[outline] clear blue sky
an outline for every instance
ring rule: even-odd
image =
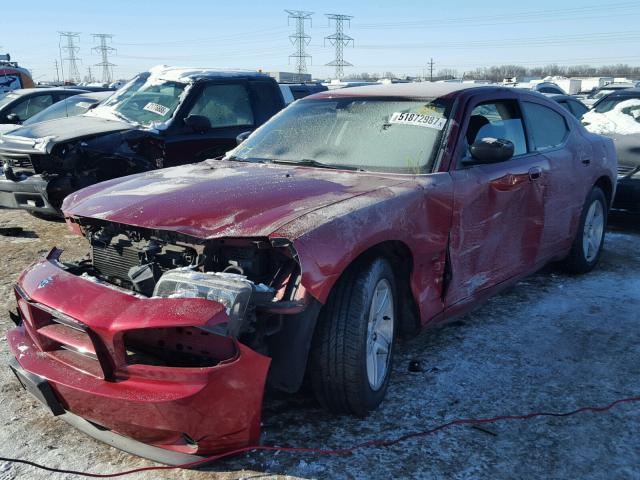
[[[90,50],[95,45],[91,33],[109,33],[114,35],[113,44],[117,49],[115,76],[124,79],[155,64],[214,67],[257,68],[268,70],[293,70],[287,56],[294,51],[287,36],[294,31],[294,24],[288,25],[284,8],[314,11],[313,25],[306,28],[312,37],[308,50],[313,58],[308,71],[320,78],[331,76],[333,69],[324,65],[334,58],[332,48],[323,46],[323,37],[332,33],[324,13],[353,14],[352,26],[344,31],[355,39],[355,47],[345,49],[345,59],[355,65],[345,69],[346,73],[391,71],[409,75],[421,74],[431,56],[435,61],[435,70],[454,68],[461,72],[480,66],[507,63],[535,66],[549,63],[598,65],[617,63],[640,64],[640,1],[542,0],[531,2],[466,0],[462,1],[391,0],[383,1],[274,1],[119,0],[99,1],[3,0],[0,10],[0,47],[22,65],[33,70],[36,79],[45,80],[54,78],[54,59],[60,59],[58,30],[80,31],[80,73],[85,74],[88,66],[97,74],[99,57]]]

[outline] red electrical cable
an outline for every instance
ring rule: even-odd
[[[546,416],[557,417],[565,417],[585,412],[605,412],[617,405],[625,403],[640,402],[640,396],[620,399],[604,406],[592,406],[582,407],[572,411],[560,413],[552,412],[536,412],[520,415],[503,415],[489,418],[473,419],[456,419],[431,429],[407,434],[391,439],[382,439],[372,440],[345,448],[332,450],[328,449],[295,447],[281,447],[265,445],[249,446],[184,464],[142,467],[121,472],[102,474],[61,469],[50,467],[26,460],[0,457],[0,461],[25,464],[37,468],[52,472],[69,474],[94,478],[111,478],[153,470],[166,470],[192,468],[210,463],[229,457],[256,450],[323,455],[347,455],[358,449],[376,447],[387,447],[407,440],[412,438],[428,436],[453,426],[469,424],[473,425],[494,423],[505,420],[528,420],[533,418]]]

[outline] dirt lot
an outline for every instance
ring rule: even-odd
[[[336,448],[376,438],[388,438],[432,427],[452,419],[526,413],[532,411],[566,411],[585,405],[604,405],[618,398],[640,394],[640,220],[618,216],[608,236],[602,263],[596,271],[582,278],[563,275],[550,268],[530,278],[455,323],[424,334],[400,346],[387,401],[366,420],[331,416],[319,409],[309,395],[282,396],[270,395],[265,402],[263,440],[267,444]],[[640,404],[626,404],[603,414],[587,413],[570,417],[504,422],[487,426],[487,432],[462,426],[391,447],[361,450],[348,457],[321,457],[285,454],[254,453],[211,466],[208,471],[151,472],[126,478],[179,478],[208,479],[296,477],[311,478],[618,478],[640,478]],[[34,460],[51,466],[108,473],[151,464],[94,441],[51,417],[23,392],[7,368],[1,368],[0,455]],[[19,212],[0,211],[0,226],[22,226],[26,233],[18,237],[0,237],[0,313],[13,308],[12,283],[28,263],[55,244],[66,249],[66,259],[85,254],[84,240],[71,236],[63,224],[48,223]],[[26,467],[0,462],[0,480],[19,478],[48,478],[53,475]],[[421,362],[423,372],[411,373],[406,367],[412,359]],[[10,358],[4,337],[0,342],[0,363]],[[11,325],[7,315],[1,314],[0,327],[5,332]],[[53,478],[74,478],[54,474]]]

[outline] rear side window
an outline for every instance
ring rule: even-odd
[[[257,125],[261,124],[270,118],[283,107],[282,94],[274,83],[263,81],[255,81],[250,83],[250,87],[253,91],[255,97],[256,113],[255,111],[256,123]]]
[[[211,124],[212,128],[216,128],[238,126],[252,126],[254,122],[253,113],[249,96],[247,89],[241,84],[214,84],[205,87],[190,112],[189,115],[199,115],[207,117]]]
[[[527,102],[523,102],[524,113],[527,119],[534,150],[540,151],[556,147],[562,144],[568,133],[568,128],[565,120],[563,116],[549,108],[539,104]]]

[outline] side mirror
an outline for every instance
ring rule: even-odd
[[[236,139],[237,145],[239,145],[242,143],[251,135],[252,131],[245,131],[237,136]]]
[[[211,125],[210,121],[207,117],[200,115],[189,115],[184,121],[185,125],[191,129],[196,132],[203,133],[211,129]]]
[[[5,116],[8,123],[16,123],[14,124],[20,123],[20,119],[19,116],[15,113],[11,113]]]
[[[470,151],[472,158],[469,164],[487,164],[496,163],[508,160],[514,156],[514,145],[511,141],[504,139],[498,139],[489,137],[485,137],[473,143],[470,147]]]

